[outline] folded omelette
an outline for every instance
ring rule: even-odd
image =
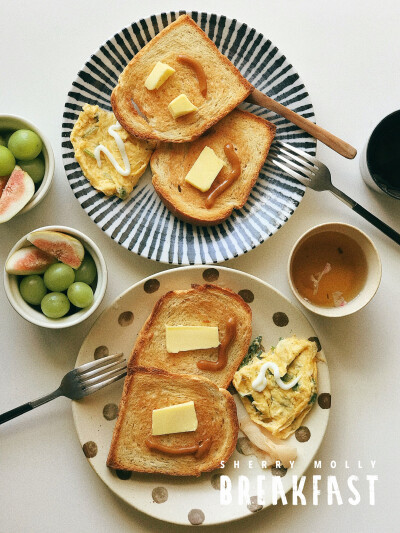
[[[76,159],[80,165],[85,176],[90,182],[93,187],[108,196],[115,195],[124,199],[130,194],[140,178],[145,171],[156,144],[133,137],[121,128],[118,132],[123,144],[130,166],[128,175],[121,175],[105,155],[101,153],[101,167],[97,163],[94,153],[97,146],[102,145],[108,150],[119,166],[124,167],[122,156],[114,138],[109,134],[109,127],[118,123],[113,113],[104,110],[95,105],[85,104],[71,133],[71,141],[73,145]]]
[[[251,419],[256,423],[266,428],[276,437],[285,439],[295,432],[311,409],[317,397],[317,348],[315,343],[305,339],[299,339],[294,336],[279,341],[276,347],[272,347],[266,354],[261,347],[261,337],[254,340],[249,350],[249,354],[243,361],[241,366],[234,376],[233,385],[241,396],[244,405]],[[298,382],[288,390],[282,389],[277,382],[272,371],[268,369],[265,376],[267,381],[266,387],[260,392],[253,389],[252,384],[259,374],[261,367],[267,362],[275,363],[278,367],[280,376],[283,382],[287,383],[299,377]]]

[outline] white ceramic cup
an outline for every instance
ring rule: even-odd
[[[15,216],[28,212],[30,210],[41,202],[48,192],[53,179],[55,167],[55,163],[53,151],[50,143],[41,131],[33,124],[24,118],[14,115],[0,115],[0,131],[24,129],[28,129],[33,131],[38,134],[42,141],[43,145],[42,149],[45,165],[45,174],[39,186],[34,195],[31,199]]]
[[[390,157],[396,154],[399,159],[400,148],[397,141],[400,137],[400,110],[392,113],[383,118],[374,128],[370,134],[362,151],[359,162],[361,175],[366,184],[376,192],[396,198],[400,200],[400,179],[398,186],[392,187],[380,179],[374,168],[381,162],[378,160]],[[381,148],[378,153],[376,149],[377,143],[381,143]],[[391,133],[395,127],[396,135],[396,140]],[[395,171],[398,177],[400,173],[400,166]],[[386,154],[384,148],[388,148]]]
[[[104,296],[107,285],[107,268],[103,256],[95,243],[88,237],[78,230],[69,227],[61,226],[45,226],[32,231],[47,230],[56,231],[68,234],[78,239],[94,260],[97,271],[97,283],[94,292],[94,297],[92,305],[73,314],[57,319],[49,318],[23,300],[19,290],[18,276],[7,273],[4,267],[4,285],[6,294],[10,303],[19,314],[28,321],[39,326],[52,329],[60,329],[72,326],[82,322],[91,315],[99,306]],[[6,263],[13,253],[18,250],[31,244],[24,235],[13,247],[7,257]]]
[[[379,286],[381,278],[381,261],[377,250],[370,238],[363,232],[357,228],[351,225],[340,223],[325,223],[312,228],[300,237],[294,245],[290,253],[288,262],[287,271],[288,279],[290,287],[298,301],[306,308],[316,314],[327,317],[342,317],[352,314],[361,309],[368,304],[375,294]],[[358,243],[364,253],[367,264],[367,275],[365,283],[359,294],[345,305],[340,307],[324,307],[316,305],[303,298],[292,281],[292,268],[293,260],[299,247],[310,237],[315,234],[329,231],[338,232],[348,236]]]

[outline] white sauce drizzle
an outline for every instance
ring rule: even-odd
[[[267,385],[267,379],[265,376],[268,369],[273,370],[275,379],[279,387],[285,390],[289,390],[299,382],[300,376],[294,379],[290,382],[286,383],[281,380],[279,370],[277,365],[273,362],[268,361],[262,365],[258,375],[252,383],[252,387],[255,391],[260,392],[264,390]]]
[[[125,169],[120,166],[113,155],[104,145],[100,144],[94,149],[94,155],[96,159],[98,167],[101,168],[102,165],[101,160],[101,152],[105,154],[108,158],[115,169],[120,175],[124,176],[128,176],[131,172],[131,168],[129,160],[127,156],[124,143],[122,139],[116,130],[122,129],[118,121],[116,124],[109,127],[108,132],[115,140],[123,161]]]

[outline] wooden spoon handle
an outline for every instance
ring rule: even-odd
[[[264,94],[256,88],[249,96],[246,101],[260,106],[275,112],[288,120],[310,134],[341,155],[349,159],[353,159],[357,155],[357,150],[347,143],[316,124],[296,113]]]

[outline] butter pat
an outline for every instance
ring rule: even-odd
[[[181,351],[214,348],[219,346],[219,340],[218,327],[196,326],[170,326],[166,325],[166,348],[168,353],[177,353]]]
[[[192,112],[197,110],[198,108],[192,104],[185,94],[181,94],[169,103],[168,108],[171,114],[175,119],[188,114]]]
[[[159,88],[175,71],[175,70],[167,64],[158,61],[149,75],[145,82],[145,87],[149,90],[154,90]]]
[[[154,410],[152,412],[152,435],[162,435],[176,433],[196,431],[198,424],[198,422],[193,400],[188,402]]]
[[[184,180],[204,193],[209,190],[212,184],[224,165],[225,165],[224,161],[217,156],[212,148],[206,146],[186,176]]]

